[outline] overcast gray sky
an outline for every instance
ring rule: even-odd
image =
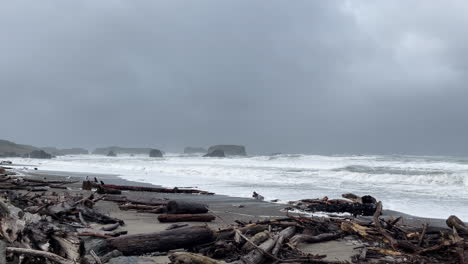
[[[2,128],[0,138],[42,146],[83,146],[88,147],[114,145],[158,147],[168,151],[179,150],[185,146],[204,146],[223,143],[245,144],[250,152],[365,153],[452,154],[468,154],[468,15],[468,1],[444,1],[350,1],[218,0],[164,1],[142,0],[114,1],[31,0],[27,1],[5,1],[0,4],[0,76]]]

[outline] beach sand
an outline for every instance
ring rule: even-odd
[[[231,224],[235,224],[236,220],[247,222],[254,222],[260,220],[275,218],[280,218],[286,216],[285,208],[287,204],[274,203],[245,198],[233,197],[222,195],[175,194],[147,192],[123,191],[122,194],[130,198],[145,197],[164,198],[178,200],[187,200],[207,204],[211,213],[216,216],[216,220],[209,223],[197,223],[191,222],[186,224],[195,225],[207,225],[213,229],[224,228]],[[134,211],[123,211],[119,209],[117,204],[109,201],[100,201],[96,204],[96,208],[103,213],[124,220],[126,224],[121,230],[128,230],[128,234],[134,234],[164,231],[172,223],[160,223],[157,219],[158,214],[138,213]],[[327,260],[350,261],[352,256],[359,253],[358,249],[362,243],[349,237],[332,241],[313,244],[307,244],[299,245],[300,249],[308,253],[327,255]],[[66,178],[70,180],[76,180],[80,181],[79,183],[69,185],[69,192],[82,192],[81,187],[81,181],[88,176],[91,177],[96,177],[108,184],[140,186],[155,186],[145,183],[134,182],[122,179],[114,175],[69,173],[65,172],[39,171],[31,171],[27,173],[29,177],[37,177],[46,178],[50,180]],[[402,223],[415,226],[420,226],[425,223],[439,227],[446,227],[445,220],[441,219],[423,218],[417,217],[394,211],[385,210],[383,217],[403,217]],[[167,257],[157,257],[157,263],[167,263]],[[361,219],[370,222],[372,221],[370,217],[361,217]],[[59,192],[65,190],[56,190]]]

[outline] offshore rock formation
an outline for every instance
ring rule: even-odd
[[[5,157],[25,157],[29,156],[30,153],[35,150],[39,150],[39,148],[33,146],[27,145],[17,144],[13,142],[6,140],[0,140],[0,156]]]
[[[156,149],[151,149],[149,153],[149,157],[163,157],[163,153],[160,150]]]
[[[204,155],[203,157],[225,157],[225,155],[224,151],[219,149],[216,149]]]
[[[33,150],[29,155],[30,158],[41,159],[51,159],[52,157],[52,155],[42,150]]]
[[[85,149],[81,148],[74,148],[60,149],[53,147],[44,147],[41,149],[55,156],[72,155],[85,155],[89,154],[89,151]]]
[[[214,145],[216,146],[212,146],[208,149],[208,153],[211,153],[216,150],[221,150],[223,151],[225,155],[242,156],[246,156],[246,150],[244,146],[240,145]]]

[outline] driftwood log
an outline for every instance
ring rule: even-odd
[[[177,193],[198,194],[207,194],[209,195],[214,194],[209,192],[193,189],[180,189],[176,187],[177,188],[161,188],[153,187],[131,186],[126,186],[118,185],[104,184],[103,187],[106,187],[114,189],[130,191],[152,192],[169,193]]]
[[[207,205],[188,201],[178,200],[172,200],[168,202],[167,207],[167,213],[170,214],[200,214],[207,213],[208,211]]]
[[[186,227],[157,233],[140,234],[121,236],[116,238],[108,239],[109,244],[111,247],[120,251],[125,255],[139,255],[152,252],[163,252],[174,249],[186,248],[206,243],[212,242],[215,238],[213,231],[207,227],[201,226],[194,226],[190,227]]]
[[[164,214],[158,216],[158,220],[161,222],[209,222],[215,220],[215,216],[208,214]]]

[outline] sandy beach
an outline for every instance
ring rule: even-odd
[[[285,217],[287,213],[285,209],[288,205],[245,198],[233,197],[222,195],[177,194],[148,192],[125,191],[121,194],[131,198],[159,198],[173,200],[187,200],[208,205],[211,214],[217,216],[214,221],[207,223],[199,223],[187,222],[178,224],[199,225],[207,225],[216,231],[234,225],[238,220],[246,223]],[[108,201],[99,201],[94,208],[105,214],[125,221],[126,225],[122,228],[128,231],[128,235],[165,231],[172,223],[160,223],[157,219],[157,215],[150,213],[138,213],[134,211],[121,211],[116,203]],[[337,261],[351,261],[353,256],[360,253],[359,248],[363,246],[361,242],[350,236],[347,236],[341,239],[313,244],[303,244],[298,246],[302,252],[326,255],[324,260]],[[130,181],[122,179],[115,175],[80,173],[71,173],[39,170],[27,172],[27,177],[35,177],[48,180],[59,179],[75,180],[80,182],[68,186],[68,190],[58,190],[69,192],[89,192],[81,190],[81,182],[87,177],[96,177],[108,184],[136,186],[155,186],[149,184]],[[445,220],[441,219],[415,217],[401,212],[384,210],[382,216],[386,219],[394,219],[402,216],[401,224],[411,226],[420,226],[428,224],[434,227],[446,228]],[[167,256],[151,257],[158,263],[169,263]],[[373,218],[360,216],[358,220],[371,222]]]

